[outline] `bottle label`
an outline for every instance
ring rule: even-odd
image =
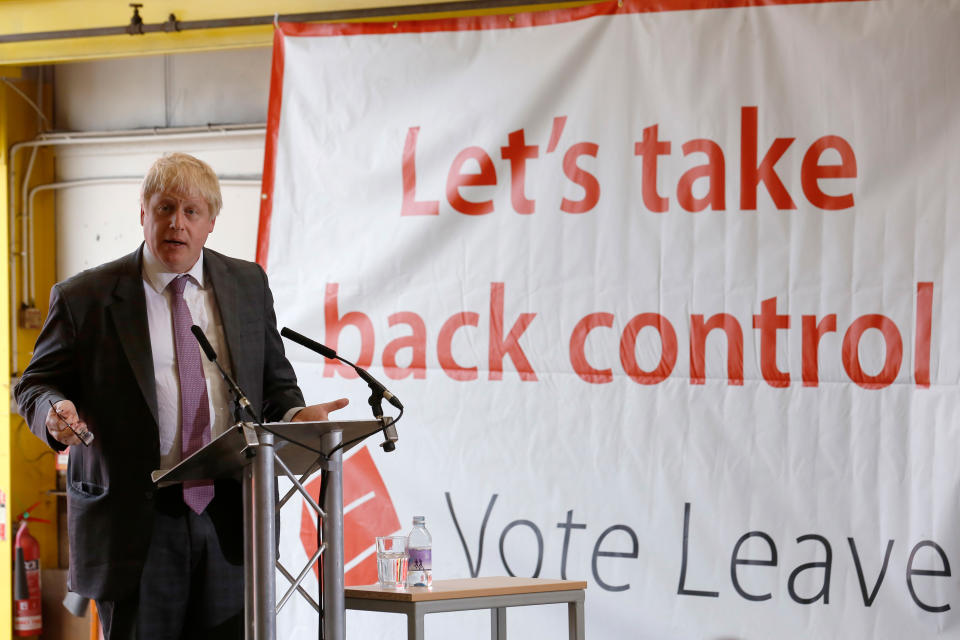
[[[432,548],[411,548],[407,550],[409,554],[408,567],[408,571],[412,572],[417,571],[432,571]]]

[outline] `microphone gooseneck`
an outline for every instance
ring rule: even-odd
[[[226,372],[217,360],[217,355],[215,351],[200,327],[196,325],[192,325],[191,330],[200,346],[206,356],[217,368],[219,372],[235,396],[238,404],[254,421],[258,425],[262,426],[262,421],[255,413],[249,401],[234,379]]]
[[[264,425],[261,419],[255,412],[251,404],[235,380],[225,371],[217,360],[217,354],[199,326],[192,325],[191,330],[208,359],[214,364],[236,398],[238,404],[253,420],[263,430],[285,440],[297,445],[302,448],[316,453],[325,458],[326,454],[322,451],[271,429]]]
[[[361,379],[365,381],[371,390],[371,394],[368,400],[375,419],[381,422],[386,440],[381,445],[387,452],[395,450],[396,431],[394,425],[396,418],[388,423],[384,419],[382,407],[382,398],[387,400],[403,414],[403,406],[399,399],[387,389],[366,370],[338,355],[336,351],[301,334],[286,327],[282,327],[280,334],[296,343],[329,359],[338,360],[351,367]]]
[[[332,349],[284,326],[280,334],[292,341],[329,359],[339,360],[349,366],[374,390],[378,392],[397,409],[403,409],[403,405],[396,396],[364,369],[340,356]]]

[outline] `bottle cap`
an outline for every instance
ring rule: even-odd
[[[425,517],[421,515],[415,515],[417,516],[413,516],[413,523],[416,524],[421,524],[425,523]]]

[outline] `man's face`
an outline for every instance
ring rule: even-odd
[[[144,231],[144,239],[151,251],[165,266],[170,272],[183,273],[189,270],[198,260],[209,233],[213,230],[216,218],[212,216],[207,203],[198,193],[189,195],[162,191],[153,194],[141,210],[141,221]]]

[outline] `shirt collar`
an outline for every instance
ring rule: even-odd
[[[148,245],[144,242],[143,249],[143,258],[142,275],[144,280],[158,293],[162,293],[174,278],[182,274],[167,271],[162,262],[153,255]],[[204,289],[203,251],[192,268],[186,272],[196,283],[200,289]]]

